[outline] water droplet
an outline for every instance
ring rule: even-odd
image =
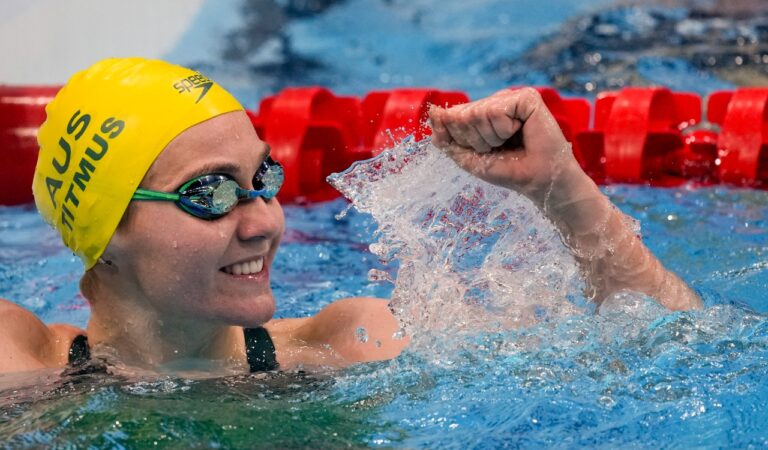
[[[391,141],[393,145],[396,145],[398,141],[397,140],[391,130],[392,129],[386,129],[385,132]]]
[[[388,272],[378,269],[370,269],[368,273],[368,279],[371,281],[385,281],[394,283],[394,281]]]
[[[604,407],[608,409],[612,409],[616,404],[616,401],[610,396],[605,395],[600,397],[599,396],[598,402]]]
[[[354,207],[352,203],[349,203],[343,210],[334,216],[336,220],[340,220],[344,219],[352,208]]]
[[[369,245],[369,251],[374,254],[378,256],[382,255],[386,250],[386,248],[383,244],[379,243],[373,243]]]
[[[401,328],[392,335],[392,339],[395,340],[400,340],[404,338],[405,336],[405,330]]]
[[[368,335],[366,329],[362,327],[358,327],[355,332],[355,335],[358,341],[362,343],[367,343],[368,341]]]

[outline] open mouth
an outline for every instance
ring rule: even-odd
[[[264,265],[264,257],[259,257],[252,260],[232,264],[224,267],[220,270],[228,274],[233,275],[251,275],[260,273],[263,269]]]

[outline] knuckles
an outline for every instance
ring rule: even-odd
[[[479,126],[488,121],[486,113],[487,109],[487,105],[479,104],[474,107],[465,111],[466,120],[470,125],[475,126]]]
[[[430,116],[440,125],[434,128],[436,132],[433,137],[437,145],[445,145],[452,140],[465,143],[465,136],[455,136],[455,134],[462,134],[472,129],[478,129],[492,123],[494,128],[503,130],[502,134],[507,134],[511,125],[507,122],[518,120],[515,116],[526,111],[530,112],[544,105],[542,95],[533,87],[522,87],[517,89],[503,89],[485,98],[446,109],[439,107],[433,107],[430,111]]]
[[[524,100],[538,102],[542,101],[541,93],[540,95],[539,91],[532,87],[523,87],[511,92],[518,94],[521,100]]]

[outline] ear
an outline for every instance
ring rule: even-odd
[[[120,259],[120,242],[123,238],[119,236],[120,231],[116,231],[106,249],[98,259],[96,264],[84,274],[83,279],[81,279],[81,290],[85,279],[88,278],[94,282],[103,281],[105,277],[112,276],[117,273]]]

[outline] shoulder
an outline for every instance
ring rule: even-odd
[[[399,324],[389,309],[387,300],[363,297],[341,299],[328,305],[313,317],[305,319],[289,319],[276,324],[275,330],[281,329],[289,332],[294,339],[316,348],[330,348],[341,360],[343,365],[354,363],[391,359],[399,355],[408,343],[408,338],[398,338]]]
[[[0,373],[7,372],[21,371],[60,366],[66,364],[69,345],[74,337],[78,334],[85,334],[81,329],[67,325],[55,325],[47,326],[31,312],[16,304],[0,298]]]
[[[389,301],[383,299],[364,297],[356,297],[352,298],[347,298],[336,301],[323,308],[314,318],[318,326],[334,328],[352,326],[356,328],[364,327],[366,325],[372,328],[392,328],[395,332],[397,329],[397,323],[395,318],[389,308]]]

